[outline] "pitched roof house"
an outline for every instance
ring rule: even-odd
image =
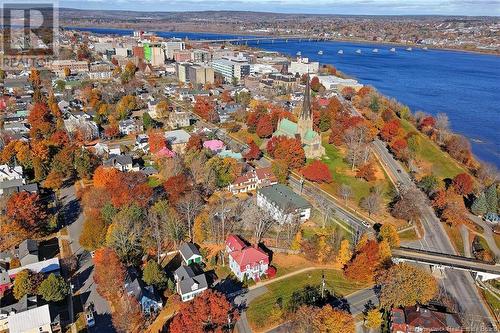
[[[191,300],[197,295],[201,293],[208,288],[208,283],[204,272],[195,272],[194,266],[180,266],[174,273],[174,277],[176,281],[176,288],[178,293],[181,297],[182,301],[186,302]]]
[[[183,243],[179,249],[179,251],[182,257],[184,262],[186,265],[190,265],[194,263],[200,264],[202,261],[202,257],[197,247],[192,243]]]
[[[302,223],[310,218],[311,206],[303,197],[295,193],[290,187],[280,184],[276,184],[271,186],[265,187],[257,190],[257,205],[261,208],[269,213],[276,220],[280,223],[287,223],[291,222],[292,218],[298,218]]]
[[[464,332],[460,320],[456,314],[439,311],[430,307],[413,306],[401,309],[397,308],[393,308],[391,311],[391,320],[390,333],[396,333],[417,332],[424,333],[439,332],[456,333],[460,333]]]
[[[232,184],[228,186],[228,190],[234,194],[243,193],[255,190],[263,187],[272,185],[277,184],[277,179],[273,173],[271,167],[267,168],[259,168],[248,172],[236,178]]]
[[[266,274],[269,266],[269,256],[261,249],[257,246],[248,246],[238,235],[229,235],[226,241],[226,251],[229,256],[229,266],[231,270],[240,281],[244,281],[245,277],[256,281],[260,280],[261,276]]]
[[[137,271],[133,268],[129,268],[126,275],[125,282],[125,290],[127,294],[133,297],[137,300],[141,307],[143,313],[148,314],[152,313],[157,312],[162,309],[163,304],[160,296],[157,295],[155,291],[153,286],[147,286],[139,277]]]

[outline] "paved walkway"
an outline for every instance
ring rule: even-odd
[[[467,257],[472,258],[471,247],[471,243],[469,235],[469,230],[463,223],[460,227],[460,230],[464,246],[464,255]]]
[[[472,214],[467,215],[472,221],[480,226],[484,229],[484,233],[482,235],[486,241],[489,247],[497,257],[500,257],[500,250],[497,245],[494,238],[493,233],[491,226],[480,218]],[[480,233],[475,232],[478,234]]]

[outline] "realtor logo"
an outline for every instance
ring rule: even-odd
[[[12,2],[4,2],[1,7],[2,13],[1,17],[2,35],[2,66],[8,69],[20,69],[20,67],[43,67],[48,60],[56,55],[58,48],[58,13],[55,4],[46,1],[38,3],[32,0],[25,2],[15,0]]]

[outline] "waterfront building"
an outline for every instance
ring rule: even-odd
[[[308,58],[303,58],[299,57],[298,56],[297,61],[292,61],[289,67],[289,72],[293,74],[297,74],[302,75],[310,73],[317,73],[319,70],[319,62],[310,62]]]
[[[250,64],[243,62],[237,62],[232,60],[224,59],[219,59],[212,62],[212,66],[215,72],[220,74],[227,82],[231,82],[235,77],[239,81],[246,76],[250,75]]]

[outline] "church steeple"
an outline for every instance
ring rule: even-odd
[[[311,119],[312,117],[311,107],[310,100],[310,79],[309,74],[307,74],[306,83],[306,88],[305,88],[303,104],[301,113],[300,118],[303,119]]]
[[[313,132],[313,120],[311,107],[310,100],[310,85],[309,74],[307,74],[306,86],[304,94],[303,106],[298,121],[298,133],[301,137],[303,142],[304,138],[305,140],[306,135],[309,131]]]

